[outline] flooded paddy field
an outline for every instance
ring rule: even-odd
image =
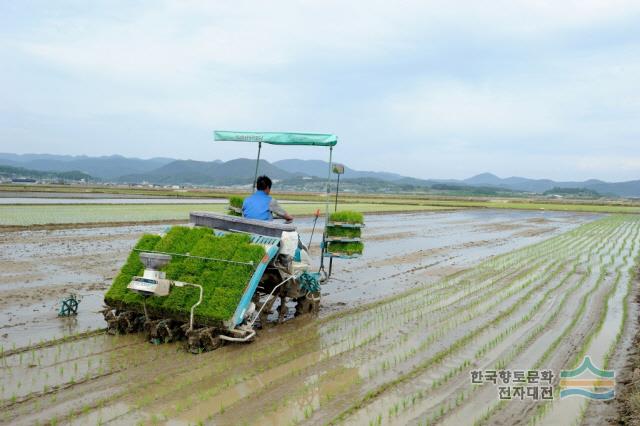
[[[103,295],[135,241],[144,232],[161,232],[165,226],[155,225],[10,232],[0,234],[0,372],[0,422],[15,424],[373,424],[523,424],[531,422],[570,424],[585,419],[604,419],[612,413],[577,398],[539,402],[529,399],[500,402],[496,385],[471,383],[470,370],[535,369],[559,371],[576,367],[586,354],[601,368],[621,366],[634,329],[636,281],[633,274],[640,247],[640,218],[631,215],[607,217],[569,213],[471,210],[448,212],[366,216],[364,257],[349,261],[335,261],[332,280],[322,287],[322,306],[319,318],[303,317],[261,330],[256,341],[197,355],[186,353],[180,344],[151,345],[141,335],[107,336],[97,330],[105,325],[99,312]],[[58,300],[71,291],[82,296],[78,318],[67,321],[56,317]],[[304,220],[297,223],[307,242],[312,222]],[[91,333],[50,344],[45,341],[84,331]],[[559,376],[551,380],[557,390]]]

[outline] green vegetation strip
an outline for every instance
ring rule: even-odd
[[[330,237],[356,238],[361,238],[361,228],[346,227],[334,226],[327,226],[327,236]]]
[[[339,222],[353,224],[364,224],[364,217],[361,212],[353,211],[343,210],[339,211],[333,213],[329,215],[329,221],[334,222]]]
[[[360,242],[330,242],[328,245],[328,250],[330,253],[351,255],[356,254],[362,254],[364,248],[364,244]]]
[[[189,213],[193,211],[204,211],[220,213],[225,213],[227,209],[226,205],[196,204],[150,204],[146,205],[120,204],[118,205],[0,205],[0,226],[27,226],[32,225],[63,224],[133,222],[143,222],[189,220]],[[448,207],[411,205],[393,205],[366,203],[360,203],[344,206],[354,210],[366,213],[448,210]],[[294,215],[311,215],[318,209],[324,212],[324,204],[313,203],[311,204],[289,204],[285,206],[288,212]]]

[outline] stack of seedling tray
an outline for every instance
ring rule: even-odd
[[[188,322],[191,308],[199,299],[199,290],[193,286],[173,287],[167,297],[150,297],[146,298],[126,288],[132,278],[143,274],[144,267],[138,256],[141,251],[181,254],[187,254],[194,257],[172,255],[172,260],[162,268],[167,279],[203,285],[203,301],[195,310],[195,323],[201,325],[218,326],[231,318],[257,266],[265,254],[264,246],[250,243],[250,236],[246,234],[230,233],[218,237],[210,228],[175,226],[163,237],[156,235],[144,235],[138,242],[105,296],[105,303],[113,308],[144,313],[145,306],[150,317],[171,319]]]
[[[325,241],[327,245],[325,253],[325,257],[353,258],[361,256],[363,251],[364,245],[362,241],[361,232],[364,225],[364,218],[362,214],[358,212],[348,211],[340,211],[331,214],[327,223],[326,233],[326,237]]]
[[[233,196],[229,198],[228,214],[235,216],[239,216],[242,217],[243,215],[242,209],[243,205],[244,199],[245,198],[237,196]]]

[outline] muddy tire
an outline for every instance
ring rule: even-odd
[[[316,293],[310,293],[308,297],[306,296],[295,299],[297,300],[295,316],[298,316],[308,314],[316,314],[319,312],[320,302],[320,292]]]
[[[110,334],[125,334],[137,332],[144,329],[145,319],[143,315],[132,311],[119,311],[108,308],[103,311],[104,318],[107,322],[107,332]]]
[[[179,323],[169,319],[148,321],[144,324],[147,331],[149,340],[155,343],[167,343],[179,340],[184,336]]]
[[[219,336],[219,335],[215,328],[210,327],[208,328],[203,328],[190,331],[186,331],[187,340],[186,343],[186,349],[190,352],[196,354],[215,350],[223,346],[224,342]]]

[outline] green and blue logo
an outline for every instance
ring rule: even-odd
[[[610,400],[615,398],[615,372],[611,370],[602,370],[598,368],[592,363],[591,359],[587,356],[583,360],[582,364],[574,370],[562,370],[560,374],[560,397],[563,398],[574,396],[578,396],[595,400]]]

